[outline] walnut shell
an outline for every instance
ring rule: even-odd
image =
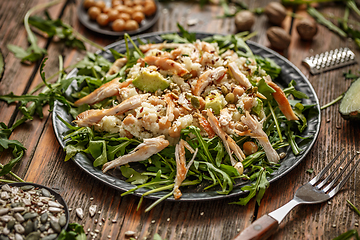
[[[315,35],[316,35],[318,30],[317,23],[314,21],[307,18],[303,18],[305,19],[300,20],[297,25],[296,28],[299,35],[301,39],[306,40],[312,40]]]
[[[250,31],[255,22],[255,18],[253,13],[247,10],[245,10],[238,12],[235,16],[235,22],[236,28],[238,32],[245,31]]]
[[[267,16],[269,21],[273,24],[277,25],[281,25],[287,14],[285,7],[281,4],[277,2],[271,2],[265,7],[264,12],[266,16]]]
[[[280,50],[285,50],[290,45],[291,39],[290,35],[283,29],[279,27],[274,27],[276,26],[269,28],[266,33],[269,41],[271,44],[273,48]]]

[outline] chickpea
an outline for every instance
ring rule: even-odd
[[[256,152],[257,152],[258,148],[258,147],[254,142],[248,141],[244,143],[243,146],[243,150],[246,155],[250,155]]]
[[[235,101],[235,95],[233,93],[229,93],[225,96],[225,100],[229,103],[234,103]]]
[[[135,20],[138,24],[142,23],[140,22],[145,19],[145,15],[141,12],[134,12],[132,15],[132,19]]]
[[[122,19],[117,19],[113,22],[112,27],[112,29],[117,32],[120,32],[124,30],[125,28],[125,21]]]
[[[100,13],[96,19],[97,23],[101,26],[106,26],[109,22],[109,18],[107,14],[103,13],[101,13],[101,15]]]
[[[111,9],[107,14],[110,22],[112,22],[116,20],[117,18],[118,20],[118,15],[119,15],[118,11],[115,9]]]
[[[98,7],[94,6],[92,7],[90,7],[88,11],[88,16],[89,14],[90,19],[94,20],[99,16],[97,15],[101,14],[101,10]]]
[[[86,0],[83,2],[83,6],[85,9],[89,9],[91,7],[95,6],[95,1],[93,0]]]
[[[102,12],[107,14],[112,8],[106,6],[106,8],[105,6],[102,10]]]
[[[114,8],[120,13],[128,12],[127,11],[127,7],[123,5],[119,5]]]
[[[143,3],[143,5],[150,4],[154,4],[154,1],[152,0],[144,0]]]
[[[144,7],[144,13],[146,16],[150,16],[154,14],[156,11],[156,7],[155,3],[146,3]]]
[[[98,1],[95,3],[95,7],[96,6],[102,10],[106,7],[106,5],[104,1]]]
[[[130,31],[132,31],[138,29],[139,27],[138,23],[134,20],[129,20],[125,22],[125,30]]]
[[[112,0],[112,7],[114,8],[120,5],[122,5],[122,2],[118,0],[114,0],[113,2]]]
[[[134,5],[132,0],[125,0],[124,3],[125,6],[132,7]]]
[[[143,5],[144,3],[144,1],[142,0],[135,0],[133,1],[134,5]]]
[[[118,18],[123,19],[125,22],[131,19],[131,16],[127,13],[120,13],[118,16]]]
[[[134,12],[143,12],[144,11],[144,7],[141,5],[136,5],[132,8]]]

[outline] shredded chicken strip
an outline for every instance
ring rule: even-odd
[[[168,71],[170,71],[174,74],[181,76],[185,76],[184,75],[189,73],[189,71],[183,66],[179,63],[167,58],[161,57],[150,56],[146,56],[144,59],[144,61],[150,65],[154,65],[160,68],[161,69]]]
[[[111,97],[119,94],[120,89],[128,86],[132,83],[132,79],[124,82],[119,82],[120,78],[116,78],[111,81],[107,83],[104,84],[88,95],[80,99],[75,102],[75,106],[79,106],[85,104],[89,104],[91,105],[101,101],[109,97]]]
[[[252,85],[245,75],[240,71],[238,66],[237,66],[235,62],[231,62],[228,66],[234,78],[238,81],[240,85],[246,88],[246,89],[252,87]]]
[[[196,85],[193,92],[194,95],[199,96],[210,83],[214,81],[220,81],[225,75],[227,70],[223,67],[219,67],[215,69],[210,69],[205,72],[201,75],[197,81]]]
[[[219,136],[223,143],[230,157],[230,160],[233,167],[237,162],[232,156],[232,150],[241,163],[245,157],[244,153],[241,149],[232,138],[223,131],[217,119],[212,112],[211,109],[207,109],[208,120],[211,126],[215,133]]]
[[[120,58],[115,61],[110,68],[107,74],[105,75],[109,76],[107,75],[112,75],[119,72],[123,66],[127,63],[127,58],[123,57],[125,58]]]
[[[108,116],[119,115],[125,113],[125,112],[136,108],[141,106],[141,103],[146,101],[150,94],[142,94],[138,95],[135,95],[129,98],[117,105],[109,109],[95,110],[88,110],[79,114],[74,122],[76,122],[77,125],[81,127],[94,125],[98,123],[104,116]]]
[[[153,155],[159,152],[165,148],[169,145],[169,143],[165,138],[163,135],[158,137],[148,139],[144,139],[144,142],[140,144],[132,151],[126,155],[121,156],[111,161],[104,164],[102,170],[104,173],[108,171],[110,169],[126,164],[130,162],[135,162],[142,161],[147,159]]]
[[[248,126],[248,127],[251,132],[250,134],[245,134],[253,138],[257,139],[258,143],[262,146],[269,161],[277,163],[280,159],[279,155],[278,154],[274,149],[269,141],[268,137],[262,128],[262,124],[256,119],[253,118],[248,111],[246,111],[244,116],[241,117],[241,121]]]
[[[178,199],[182,196],[182,194],[179,188],[181,184],[185,179],[188,171],[193,162],[195,157],[197,153],[198,148],[194,151],[190,145],[185,141],[182,138],[177,145],[175,147],[175,153],[176,165],[177,173],[175,178],[175,182],[173,190],[174,194],[174,198],[177,200]],[[186,165],[185,151],[185,147],[192,153],[194,153],[192,160],[189,162],[187,166]]]
[[[277,92],[272,93],[272,95],[278,104],[279,108],[283,114],[284,114],[288,121],[289,120],[298,120],[298,118],[293,111],[293,110],[285,94],[281,88],[278,85],[271,81],[267,81],[265,82]]]
[[[165,48],[166,49],[175,49],[184,46],[194,46],[191,44],[186,44],[174,43],[170,43],[162,42],[164,43],[152,44],[139,45],[140,50],[145,53],[149,51],[149,50],[156,49],[161,50]]]

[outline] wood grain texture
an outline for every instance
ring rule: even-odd
[[[58,190],[64,197],[71,209],[70,222],[77,222],[83,224],[85,231],[89,229],[93,232],[99,230],[96,239],[125,239],[125,231],[135,231],[137,239],[152,239],[156,232],[164,239],[232,239],[243,229],[250,225],[253,220],[281,206],[291,199],[297,188],[309,180],[319,172],[341,148],[354,152],[359,149],[359,124],[344,121],[338,112],[336,105],[322,111],[322,123],[318,139],[307,157],[288,175],[272,184],[266,193],[258,211],[253,200],[246,206],[230,205],[236,198],[204,202],[164,202],[149,212],[144,214],[144,209],[154,201],[146,198],[137,212],[137,208],[140,198],[132,195],[121,197],[119,192],[90,177],[71,161],[64,162],[65,153],[55,138],[50,115],[45,108],[43,120],[36,118],[17,129],[11,137],[22,142],[28,150],[23,160],[15,169],[16,173],[27,180],[46,185]],[[346,198],[355,203],[359,201],[360,194],[358,188],[359,177],[356,171],[343,191],[328,203],[309,206],[301,206],[292,211],[282,223],[279,230],[271,239],[331,239],[348,230],[356,227],[355,223],[359,222],[359,218],[346,204]],[[6,94],[12,91],[18,95],[32,89],[41,81],[36,63],[30,66],[22,65],[5,47],[9,43],[25,47],[27,42],[22,20],[27,10],[38,3],[47,2],[47,0],[32,0],[0,1],[0,44],[7,66],[4,78],[0,85],[0,94]],[[288,16],[282,27],[291,33],[292,40],[289,49],[281,53],[292,61],[309,79],[318,95],[321,105],[331,101],[348,88],[350,81],[343,79],[342,73],[351,69],[356,73],[359,66],[353,66],[313,76],[309,74],[307,69],[301,64],[301,60],[307,56],[335,48],[347,46],[356,52],[358,62],[360,54],[354,43],[345,39],[341,39],[324,27],[319,26],[319,32],[312,42],[304,42],[299,39],[294,26],[298,20]],[[160,32],[177,31],[177,21],[188,30],[224,34],[235,33],[234,19],[230,18],[215,18],[223,13],[221,7],[214,5],[206,5],[202,10],[198,4],[188,1],[173,1],[160,4],[160,17],[158,22],[146,32]],[[51,42],[47,48],[49,58],[45,72],[49,76],[58,71],[58,55],[63,55],[65,66],[73,65],[84,56],[85,52],[66,48],[61,43]],[[76,14],[76,6],[68,1],[61,18],[65,22],[71,24],[77,31],[103,47],[119,39],[97,34],[87,29],[78,22]],[[258,33],[252,40],[269,47],[266,31],[271,25],[267,22],[266,15],[256,16],[256,22],[252,30]],[[7,106],[4,102],[0,102],[0,121],[8,123],[12,116],[19,118],[15,111],[15,105]],[[344,10],[336,5],[328,5],[322,8],[324,12],[342,15]],[[264,7],[270,0],[255,1],[246,0],[249,8]],[[50,14],[56,19],[64,6],[60,4],[50,9]],[[79,219],[74,212],[77,207],[84,208],[85,219]],[[91,205],[97,205],[98,211],[94,217],[90,219],[88,210]],[[39,46],[47,46],[48,40],[38,36]],[[0,158],[1,163],[6,163],[10,158],[9,154],[2,154]],[[306,15],[304,8],[299,7],[295,12],[301,15]],[[96,48],[86,44],[89,52],[96,52]],[[314,168],[314,173],[310,174],[305,171]],[[187,24],[193,20],[197,21],[196,25]]]

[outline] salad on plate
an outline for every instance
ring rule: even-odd
[[[254,55],[244,41],[245,34],[226,36],[214,36],[200,40],[186,32],[181,36],[174,34],[166,34],[161,37],[167,41],[160,43],[142,43],[136,46],[130,37],[125,37],[127,53],[119,53],[112,49],[110,50],[116,60],[112,64],[97,54],[88,55],[79,65],[77,76],[72,79],[77,81],[80,90],[70,94],[76,100],[70,112],[74,117],[73,126],[65,122],[71,130],[66,137],[66,161],[79,152],[90,154],[93,159],[93,166],[101,168],[104,174],[119,168],[126,181],[134,184],[134,188],[124,193],[124,195],[144,187],[150,189],[143,196],[156,192],[168,190],[169,192],[155,202],[148,210],[159,202],[171,196],[175,199],[181,199],[182,189],[188,186],[201,187],[203,191],[212,188],[217,190],[218,194],[229,194],[235,186],[247,181],[253,181],[251,185],[242,188],[250,191],[250,195],[236,203],[245,204],[256,195],[259,202],[268,185],[267,176],[281,164],[281,159],[287,155],[282,149],[291,147],[295,155],[300,153],[296,138],[306,127],[306,112],[311,106],[303,105],[299,99],[307,98],[306,94],[296,90],[294,80],[284,89],[273,81],[282,70],[272,60]],[[133,48],[129,47],[129,43],[133,43]]]

